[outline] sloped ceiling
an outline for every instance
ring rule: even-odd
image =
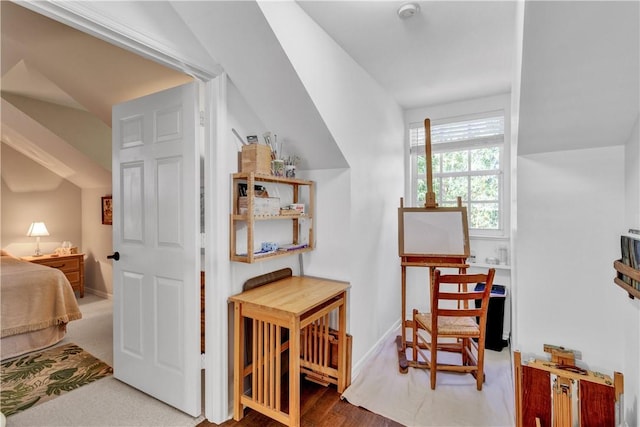
[[[2,1],[1,6],[2,100],[2,142],[18,152],[82,188],[110,187],[111,182],[111,105],[191,81],[192,77],[166,67],[38,14],[11,2]],[[5,182],[18,182],[24,169],[5,167],[10,159],[3,158],[2,176]]]
[[[304,169],[328,169],[349,167],[345,159],[282,48],[256,2],[217,2],[175,2],[174,7],[184,21],[188,22],[194,34],[201,40],[214,40],[206,46],[211,56],[215,57],[223,64],[230,78],[244,98],[269,128],[261,131],[270,130],[276,133],[280,139],[285,141],[285,152],[289,155],[296,155],[301,158],[300,167]]]
[[[625,144],[639,115],[640,94],[640,1],[527,1],[525,13],[518,153],[522,155],[545,152],[612,146]]]
[[[2,55],[2,91],[83,108],[96,116],[111,127],[111,109],[113,105],[191,81],[191,77],[147,59],[24,8],[11,2],[3,1],[1,7]]]

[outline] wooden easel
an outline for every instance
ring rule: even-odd
[[[532,359],[523,364],[520,351],[514,351],[515,401],[516,427],[533,426],[567,427],[591,425],[619,425],[624,418],[623,392],[624,388],[623,374],[615,371],[613,377],[578,367],[574,361],[580,358],[580,352],[553,345],[544,344],[544,351],[552,356],[549,361]]]
[[[452,255],[444,254],[403,254],[401,249],[401,290],[402,294],[401,321],[401,335],[397,336],[396,341],[398,355],[399,371],[406,374],[409,366],[420,366],[419,361],[408,361],[406,355],[407,346],[413,346],[415,343],[406,340],[406,328],[413,328],[413,320],[406,320],[406,267],[429,267],[430,289],[431,294],[433,284],[432,279],[436,268],[457,268],[460,273],[465,273],[469,265],[465,262],[469,254],[468,235],[468,229],[466,221],[466,209],[463,223],[466,242],[465,253]],[[431,136],[430,127],[430,118],[425,118],[424,123],[425,131],[426,175],[427,190],[424,207],[425,211],[439,209],[433,189]],[[402,236],[402,230],[399,230],[400,247],[403,247]],[[400,199],[400,213],[404,208],[403,199]],[[458,197],[458,208],[462,209],[461,199]]]

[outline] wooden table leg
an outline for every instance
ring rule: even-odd
[[[243,418],[243,406],[241,402],[243,377],[244,345],[244,324],[242,316],[241,304],[236,302],[234,305],[234,371],[233,402],[234,414],[234,420],[238,421]]]
[[[339,357],[338,364],[338,369],[337,388],[339,393],[343,393],[345,389],[349,386],[350,379],[347,378],[347,348],[346,325],[346,315],[347,295],[345,291],[342,296],[342,303],[339,307],[339,312],[338,357]]]
[[[289,345],[289,409],[290,427],[300,427],[300,319],[296,318],[290,328]]]

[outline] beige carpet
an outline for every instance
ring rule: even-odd
[[[387,339],[379,352],[368,361],[352,384],[342,395],[347,401],[410,427],[435,426],[511,426],[515,425],[514,396],[509,348],[505,348],[500,352],[487,350],[485,358],[486,380],[481,391],[476,390],[475,379],[469,374],[438,372],[436,390],[431,390],[428,370],[410,368],[407,374],[399,374],[395,338],[400,332],[399,330]]]

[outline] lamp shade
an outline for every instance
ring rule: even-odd
[[[49,233],[44,223],[45,222],[33,222],[30,226],[27,233],[27,236],[34,237],[45,236],[49,236]]]

